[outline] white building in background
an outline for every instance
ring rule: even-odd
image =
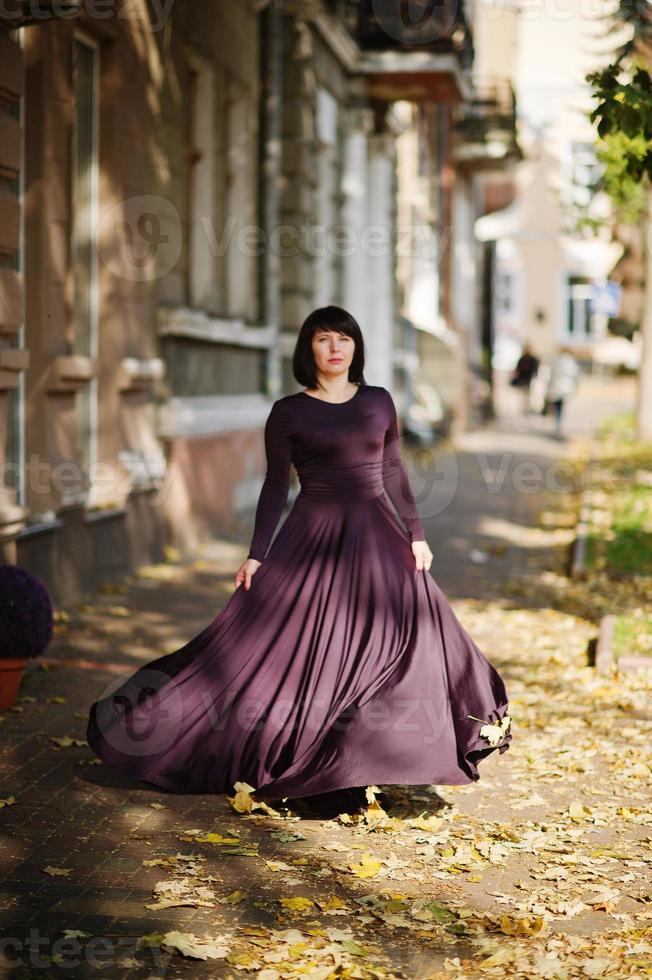
[[[519,137],[526,159],[518,166],[516,199],[507,209],[483,217],[475,224],[478,241],[495,242],[495,265],[493,279],[493,365],[499,370],[512,368],[524,344],[529,343],[537,355],[547,360],[559,345],[569,345],[581,359],[590,360],[606,331],[607,317],[591,313],[591,299],[596,286],[607,279],[622,249],[611,241],[609,230],[599,223],[609,215],[609,200],[605,194],[594,192],[601,172],[594,151],[595,130],[587,116],[595,105],[585,74],[607,63],[614,46],[614,39],[603,39],[604,22],[598,20],[595,5],[588,7],[575,0],[563,7],[544,5],[522,10],[516,21],[518,38],[514,75],[519,121]],[[500,31],[502,21],[514,30],[514,6],[509,2],[502,5],[491,4],[491,19],[495,30]]]

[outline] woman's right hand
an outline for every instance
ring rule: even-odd
[[[242,583],[246,592],[249,589],[252,577],[256,572],[262,563],[254,558],[246,558],[236,573],[235,578],[235,589]]]

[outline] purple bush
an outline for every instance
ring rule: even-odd
[[[23,568],[12,564],[0,565],[0,658],[33,658],[43,653],[53,635],[53,606],[51,596],[43,583]]]

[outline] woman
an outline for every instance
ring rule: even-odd
[[[460,784],[478,780],[477,762],[497,747],[503,753],[511,740],[506,689],[500,675],[468,637],[429,571],[432,559],[401,457],[397,417],[389,391],[364,382],[364,342],[356,320],[340,307],[316,309],[302,325],[293,357],[293,373],[305,389],[275,400],[265,426],[267,470],[257,507],[250,551],[235,576],[236,590],[214,620],[184,646],[120,680],[91,707],[87,735],[89,745],[111,767],[171,792],[230,793],[238,780],[255,787],[255,798],[271,800],[305,798],[334,812],[364,808],[366,786],[376,784]],[[302,489],[273,542],[271,538],[286,503],[291,462],[297,469]],[[404,523],[402,527],[387,499],[388,495]]]
[[[555,435],[560,439],[563,435],[563,414],[565,402],[574,392],[578,382],[579,374],[579,367],[569,347],[562,347],[551,360],[546,392],[546,408],[551,405],[554,411],[555,429]]]

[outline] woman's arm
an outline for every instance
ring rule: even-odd
[[[390,392],[384,389],[388,403],[389,423],[385,435],[383,461],[383,480],[385,488],[407,530],[410,541],[426,541],[425,535],[412,492],[406,467],[400,455],[400,437],[396,409]]]
[[[289,473],[291,462],[291,445],[288,422],[284,408],[279,400],[272,405],[265,427],[264,436],[267,464],[267,469],[257,506],[252,539],[248,557],[262,562],[264,558],[286,502],[289,490]]]

